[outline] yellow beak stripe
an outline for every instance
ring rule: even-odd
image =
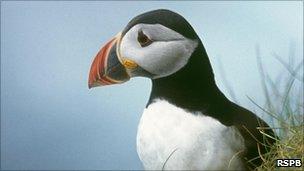
[[[122,64],[128,69],[133,69],[137,67],[139,65],[133,61],[129,59],[122,59]]]

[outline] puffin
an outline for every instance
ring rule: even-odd
[[[271,146],[276,141],[271,137],[275,137],[274,133],[269,127],[266,122],[250,111],[230,101],[220,90],[216,84],[213,71],[207,53],[201,40],[187,20],[178,13],[165,9],[158,9],[141,14],[132,19],[123,30],[101,48],[92,62],[89,74],[88,84],[89,88],[123,83],[134,77],[146,77],[151,79],[152,85],[150,97],[140,119],[137,132],[136,145],[138,156],[146,170],[252,170],[261,165],[263,161],[263,155],[268,152]]]

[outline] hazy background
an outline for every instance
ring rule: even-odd
[[[263,101],[256,60],[255,46],[259,45],[264,66],[268,73],[272,76],[276,76],[282,69],[282,65],[273,57],[272,53],[277,53],[287,60],[290,48],[294,49],[294,54],[299,62],[303,56],[303,2],[151,2],[83,2],[79,1],[71,2],[15,2],[1,1],[1,169],[143,169],[136,153],[136,134],[138,122],[147,101],[151,88],[150,80],[143,78],[136,78],[124,84],[98,88],[89,90],[87,86],[87,81],[89,69],[94,56],[102,45],[118,32],[123,29],[130,19],[143,12],[154,9],[165,8],[173,10],[184,16],[192,25],[203,41],[213,66],[217,82],[222,91],[227,94],[226,88],[221,80],[219,61],[221,62],[230,86],[234,89],[239,102],[244,106],[253,109],[252,105],[246,96],[247,95],[262,103]]]

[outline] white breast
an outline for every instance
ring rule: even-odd
[[[218,170],[229,169],[233,170],[240,169],[245,169],[239,155],[244,149],[244,141],[239,132],[233,127],[227,127],[211,117],[205,116],[201,113],[190,113],[163,100],[157,100],[146,108],[142,116],[138,127],[137,140],[137,152],[146,170],[161,170],[165,169],[172,170]]]

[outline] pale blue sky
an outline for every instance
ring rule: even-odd
[[[139,119],[147,101],[151,88],[150,80],[143,78],[136,78],[124,84],[88,90],[87,85],[88,72],[93,58],[101,46],[113,36],[124,28],[128,21],[140,13],[155,9],[166,8],[177,12],[184,16],[192,25],[202,40],[211,60],[219,87],[227,94],[227,90],[223,84],[219,70],[219,60],[222,64],[229,84],[235,90],[237,98],[242,105],[252,109],[252,106],[246,96],[247,95],[262,103],[261,89],[255,55],[256,44],[260,46],[264,66],[271,76],[275,76],[283,69],[279,62],[271,54],[276,53],[287,59],[290,42],[295,50],[295,55],[298,61],[303,58],[303,2],[179,2],[175,1],[165,2],[95,2],[76,1],[62,2],[16,2],[1,1],[1,165],[3,169],[143,169],[136,153],[136,132]]]

